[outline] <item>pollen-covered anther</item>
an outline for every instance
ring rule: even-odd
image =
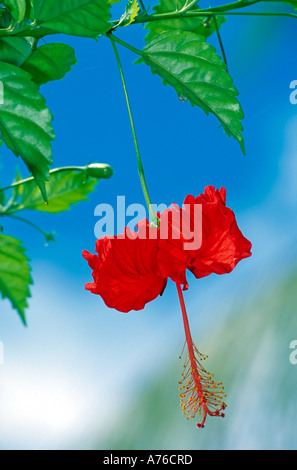
[[[182,382],[183,392],[179,395],[183,414],[186,415],[187,419],[196,417],[197,415],[202,417],[201,421],[197,424],[197,428],[203,428],[204,426],[207,415],[224,417],[224,413],[222,412],[227,406],[223,400],[226,396],[221,382],[214,382],[213,378],[215,374],[211,374],[205,370],[200,361],[204,360],[208,357],[201,354],[193,344],[193,350],[191,355],[188,350],[184,365],[184,372],[182,375]]]

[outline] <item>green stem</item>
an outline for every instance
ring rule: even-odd
[[[223,44],[220,33],[217,21],[215,16],[212,17],[214,23],[217,36],[220,46],[224,62],[226,66],[226,70],[228,73],[228,67],[226,55]]]
[[[119,44],[133,52],[138,55],[142,56],[143,54],[144,53],[140,50],[134,47],[117,37],[108,33],[107,36],[111,41],[113,45],[115,42]],[[117,57],[118,53],[116,56]]]
[[[149,212],[152,224],[152,226],[158,227],[158,219],[153,209],[150,198],[146,182],[143,166],[141,158],[140,153],[133,117],[126,84],[124,76],[123,70],[118,52],[116,46],[115,42],[119,42],[121,44],[122,42],[110,34],[107,34],[111,42],[114,52],[119,70],[124,91],[126,103],[128,111],[130,123],[132,131],[134,143],[137,159],[138,167],[138,171],[143,192],[144,196]]]
[[[3,214],[3,216],[9,217],[19,221],[25,223],[30,226],[36,230],[44,236],[47,242],[49,241],[53,241],[54,239],[53,235],[44,231],[44,230],[30,221],[22,217],[6,213],[8,214]]]
[[[195,0],[188,5],[182,9],[178,11],[168,13],[164,13],[148,15],[141,15],[135,18],[133,24],[150,22],[154,21],[178,19],[178,18],[192,16],[213,16],[216,14],[230,11],[231,10],[247,7],[259,2],[262,0],[255,0],[248,2],[245,0],[239,0],[235,2],[224,5],[217,7],[196,11],[190,11],[198,2]]]
[[[254,0],[250,1],[244,0],[238,0],[238,1],[220,6],[208,9],[215,12],[219,12],[221,13],[227,11],[248,7],[257,3],[259,3],[262,1],[260,0]]]
[[[159,15],[142,16],[135,19],[131,25],[136,24],[158,21],[172,20],[182,18],[210,17],[218,15],[218,12],[213,10],[211,11],[191,11],[184,14],[177,12]],[[259,16],[270,17],[287,17],[297,19],[297,14],[292,13],[260,12],[231,12],[227,11],[222,13],[225,16],[251,16],[255,17]]]
[[[291,13],[285,13],[279,12],[281,13],[271,12],[228,12],[228,11],[223,13],[225,17],[226,16],[256,16],[277,17],[286,17],[297,18],[297,14]],[[213,16],[214,13],[217,14],[217,12],[206,12],[202,15],[199,14],[199,15],[194,12],[188,12],[185,16],[185,17],[206,16]]]
[[[139,2],[142,12],[144,12],[144,14],[147,10],[145,7],[145,6],[142,0],[139,0]]]
[[[61,172],[66,171],[72,171],[87,172],[88,166],[88,165],[83,167],[81,166],[73,166],[61,167],[53,169],[49,171],[50,175]],[[16,187],[33,181],[36,179],[32,176],[29,177],[15,182],[9,186],[2,188],[0,188],[0,192],[15,188]]]
[[[251,6],[261,2],[261,0],[256,0],[248,2],[245,0],[240,0],[235,2],[217,7],[202,10],[192,11],[188,11],[194,6],[190,4],[182,10],[166,13],[147,15],[140,15],[134,19],[133,24],[145,23],[157,21],[172,20],[182,18],[207,17],[212,17],[216,15],[221,14],[232,16],[271,16],[286,17],[297,18],[297,14],[281,12],[280,13],[272,12],[243,12],[231,11]],[[111,25],[116,26],[117,22],[112,22]],[[273,2],[280,0],[269,0]]]

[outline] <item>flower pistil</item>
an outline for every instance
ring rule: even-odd
[[[183,414],[187,415],[187,419],[194,418],[197,416],[202,416],[201,420],[196,426],[200,428],[204,427],[205,422],[207,415],[224,417],[223,410],[227,407],[223,400],[226,396],[222,382],[215,382],[213,379],[214,374],[210,374],[200,363],[208,357],[201,354],[193,343],[190,330],[185,305],[180,284],[176,284],[182,311],[187,347],[187,352],[182,374],[182,379],[179,383],[180,399]]]

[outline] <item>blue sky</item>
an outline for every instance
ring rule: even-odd
[[[84,283],[90,281],[91,273],[81,255],[83,249],[94,250],[94,207],[102,202],[114,205],[118,195],[125,196],[127,203],[143,203],[131,133],[119,75],[109,42],[104,38],[97,41],[62,37],[76,49],[78,63],[63,81],[46,85],[41,89],[54,116],[56,139],[53,145],[54,166],[85,165],[89,160],[108,163],[114,168],[114,177],[102,182],[88,200],[60,215],[32,214],[31,218],[45,229],[57,231],[57,242],[45,247],[42,238],[28,227],[10,221],[5,224],[5,232],[23,239],[32,263],[35,282],[27,314],[29,327],[25,330],[6,300],[0,307],[0,336],[5,348],[5,366],[0,366],[1,394],[0,416],[7,429],[0,434],[0,448],[62,446],[87,446],[94,428],[99,433],[107,429],[129,396],[145,379],[142,369],[143,360],[147,365],[148,374],[154,370],[156,360],[165,361],[180,340],[181,330],[175,291],[170,285],[163,298],[152,303],[142,312],[123,316],[106,308],[101,300],[84,290]],[[179,100],[174,90],[163,86],[160,78],[151,74],[147,65],[134,65],[135,55],[118,46],[124,68],[143,161],[152,201],[158,203],[181,203],[187,194],[200,194],[208,184],[227,187],[227,203],[235,211],[239,225],[245,236],[253,242],[253,257],[241,263],[231,276],[206,278],[199,285],[192,278],[188,299],[189,307],[199,304],[200,314],[193,319],[193,324],[207,325],[209,307],[218,314],[241,297],[248,281],[250,295],[279,274],[284,274],[293,267],[292,247],[296,236],[297,183],[296,178],[296,145],[297,107],[289,102],[289,83],[297,78],[296,53],[296,26],[293,19],[230,17],[221,31],[228,59],[229,70],[239,91],[239,98],[245,113],[244,133],[247,155],[243,156],[237,143],[226,136],[214,118]],[[1,166],[4,184],[11,180],[17,162],[24,172],[23,164],[6,150],[2,150]],[[118,36],[139,48],[143,45],[144,31],[140,25],[118,31]],[[116,371],[123,395],[114,394],[112,369]],[[100,410],[101,422],[93,422],[94,409]],[[105,403],[110,404],[110,416],[106,411]],[[160,357],[159,342],[165,346]],[[214,290],[221,293],[213,299]],[[217,42],[214,37],[211,41],[217,48]]]

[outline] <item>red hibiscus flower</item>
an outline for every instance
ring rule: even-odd
[[[214,381],[213,376],[204,369],[202,362],[205,358],[193,344],[181,287],[187,289],[186,269],[190,270],[198,279],[213,273],[222,274],[231,272],[241,259],[251,256],[251,244],[242,234],[237,225],[234,213],[226,205],[226,192],[224,188],[219,191],[209,185],[203,194],[195,198],[191,196],[186,196],[183,209],[176,205],[159,214],[159,228],[150,227],[148,221],[144,220],[139,223],[137,232],[132,232],[127,228],[124,234],[113,237],[104,237],[96,241],[96,256],[84,250],[83,255],[93,271],[93,283],[86,284],[86,289],[101,296],[108,307],[124,312],[143,309],[146,304],[163,293],[169,277],[176,284],[183,318],[187,347],[187,352],[180,384],[180,399],[183,412],[189,419],[201,414],[201,420],[196,426],[203,427],[207,416],[224,416],[223,410],[226,406],[223,400],[225,395],[222,384]]]

